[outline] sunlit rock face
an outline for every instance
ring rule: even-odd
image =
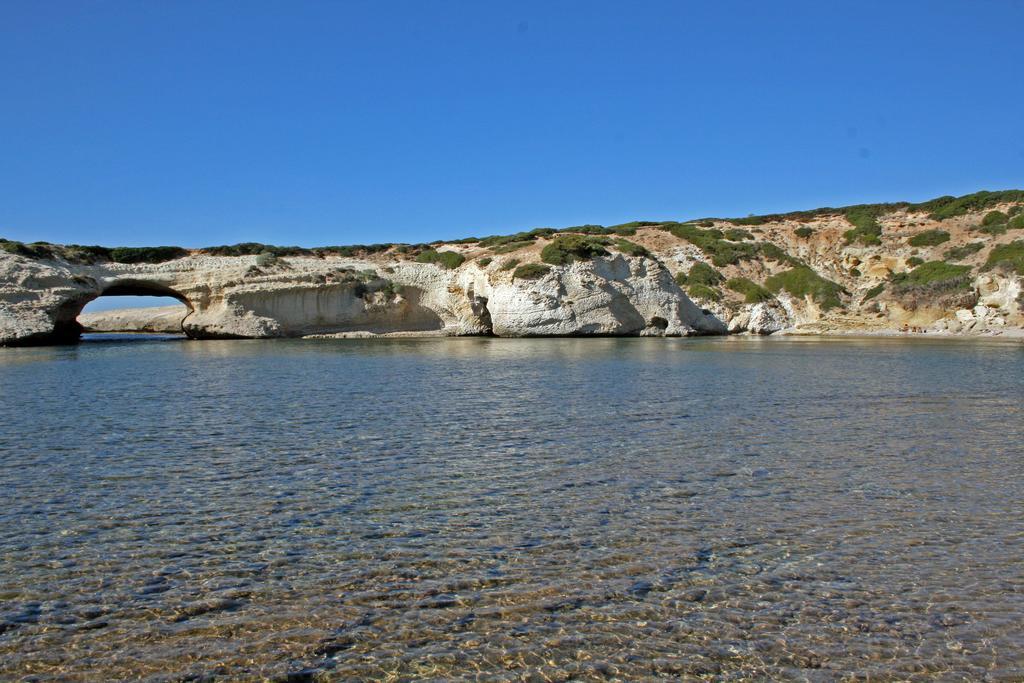
[[[78,316],[78,321],[85,331],[102,333],[109,332],[178,334],[183,332],[182,324],[184,319],[190,312],[186,307],[179,305],[169,306],[117,309],[83,313]]]
[[[84,320],[91,328],[106,331],[181,331],[193,338],[254,338],[360,334],[402,334],[531,336],[570,335],[677,335],[725,333],[725,325],[693,304],[675,283],[670,272],[655,259],[616,254],[554,268],[537,280],[515,279],[508,270],[482,268],[472,261],[452,270],[433,264],[398,260],[301,257],[278,258],[269,264],[257,265],[258,257],[193,255],[159,264],[74,264],[56,260],[36,260],[0,252],[0,344],[72,342],[83,329],[78,319],[84,304],[104,293],[175,296],[187,307],[178,321],[143,321],[138,314],[87,314]]]
[[[579,335],[618,335],[679,336],[695,334],[720,334],[726,331],[724,324],[712,315],[704,313],[683,294],[667,269],[651,259],[620,256],[575,263],[553,269],[539,279],[531,281],[514,280],[490,284],[488,302],[495,334],[502,336]]]

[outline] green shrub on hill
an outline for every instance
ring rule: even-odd
[[[646,227],[651,227],[660,225],[662,223],[651,221],[633,221],[631,222],[610,226],[610,229],[617,234],[623,236],[630,236],[636,233],[637,228]]]
[[[519,259],[512,258],[514,259],[509,259],[503,262],[499,269],[499,270],[504,271],[512,270],[514,268],[520,263]]]
[[[836,208],[828,207],[777,214],[751,215],[743,218],[723,219],[736,226],[759,226],[767,223],[791,220],[806,222],[825,216],[843,215],[855,228],[847,233],[848,241],[874,245],[881,234],[881,227],[877,219],[881,216],[901,210],[928,213],[933,220],[941,220],[1006,203],[1024,203],[1024,190],[1009,190],[995,192],[983,191],[960,197],[945,196],[919,203],[899,202],[856,205]],[[686,221],[704,227],[711,227],[713,222],[705,219]]]
[[[111,260],[111,249],[95,245],[80,245],[72,244],[66,245],[63,249],[63,256],[67,261],[75,263],[90,264]]]
[[[805,239],[809,237],[814,234],[814,230],[809,227],[804,226],[794,230],[794,234],[799,237]]]
[[[496,255],[510,253],[531,245],[535,242],[531,240],[521,240],[505,243],[491,248],[491,252]]]
[[[789,254],[779,247],[772,243],[768,242],[764,242],[759,244],[759,249],[762,256],[767,259],[773,261],[794,266],[802,265],[802,262]]]
[[[948,260],[957,261],[962,260],[976,253],[984,248],[984,242],[973,242],[962,246],[951,248],[945,252],[944,257]]]
[[[861,300],[861,304],[876,297],[884,291],[886,283],[882,282],[873,287],[867,291]]]
[[[942,220],[966,214],[973,211],[980,211],[998,204],[1016,202],[1024,202],[1024,190],[1008,190],[994,192],[982,191],[959,197],[945,196],[910,206],[913,210],[928,212],[932,220]]]
[[[1008,244],[998,245],[991,251],[984,267],[985,271],[996,267],[1008,269],[1020,275],[1024,275],[1024,240],[1017,240]]]
[[[976,228],[977,231],[988,235],[997,236],[1006,234],[1008,230],[1008,223],[996,223],[998,224],[983,225]]]
[[[753,234],[749,231],[738,228],[732,228],[724,231],[725,238],[731,241],[740,241],[753,239]]]
[[[922,247],[936,246],[950,240],[950,233],[940,230],[934,229],[925,231],[911,237],[908,241],[909,246]]]
[[[936,292],[970,288],[970,266],[963,266],[951,264],[941,261],[930,261],[919,265],[909,272],[894,275],[891,280],[896,292],[902,294],[925,290]]]
[[[160,246],[158,247],[118,247],[110,250],[110,259],[116,262],[132,264],[143,263],[159,263],[189,256],[189,251],[180,247],[168,246]]]
[[[1000,225],[1008,222],[1009,218],[1007,214],[1000,211],[991,211],[984,216],[981,223],[984,226]]]
[[[799,266],[769,277],[765,282],[765,287],[770,291],[776,294],[783,290],[796,297],[802,297],[809,296],[825,310],[842,306],[840,295],[846,293],[845,289],[840,285],[822,277],[808,266]]]
[[[743,226],[760,226],[775,219],[776,215],[751,215],[746,217],[730,219],[728,221],[734,225]]]
[[[722,283],[724,278],[720,273],[708,264],[701,262],[697,262],[692,266],[687,274],[677,273],[676,280],[681,286],[686,285],[701,285],[709,287],[714,287]]]
[[[980,232],[992,235],[1001,235],[1006,233],[1009,228],[1009,215],[1000,211],[991,211],[985,215],[980,226],[976,229]]]
[[[700,284],[690,284],[685,287],[685,291],[690,298],[696,300],[706,300],[716,302],[720,301],[722,297],[721,291],[716,288]]]
[[[724,240],[724,233],[717,229],[705,229],[691,223],[668,223],[659,227],[663,230],[669,232],[679,239],[683,239],[695,245],[710,258],[715,266],[722,267],[738,263],[742,260],[755,258],[759,252],[759,245],[751,243],[737,243]]]
[[[517,267],[513,273],[513,280],[517,279],[532,280],[541,278],[551,270],[549,265],[534,263],[529,263]]]
[[[89,264],[104,261],[112,261],[122,263],[158,263],[188,256],[190,252],[180,247],[169,246],[147,247],[123,247],[109,248],[97,246],[69,245],[55,245],[44,242],[24,243],[15,241],[0,239],[0,249],[23,257],[35,259],[61,259],[74,263]]]
[[[614,229],[605,227],[600,225],[588,224],[585,225],[575,226],[564,228],[558,231],[560,233],[575,233],[591,235],[605,235],[614,234]]]
[[[0,248],[9,253],[20,256],[33,259],[51,259],[59,257],[48,243],[40,243],[26,244],[19,241],[0,239]]]
[[[295,246],[279,246],[250,242],[231,245],[224,245],[208,247],[201,249],[201,253],[217,256],[247,256],[268,253],[278,256],[288,256],[310,254],[311,250]],[[330,248],[326,247],[323,249],[341,249],[341,247]]]
[[[490,257],[485,257],[484,258],[480,258],[477,262],[480,267],[486,267],[494,260]]]
[[[646,248],[642,246],[625,239],[619,238],[614,240],[613,246],[623,254],[630,256],[641,257],[649,257],[650,253]]]
[[[914,267],[918,266],[924,263],[924,259],[916,256],[911,256],[906,261],[909,266]]]
[[[557,232],[554,228],[538,228],[528,231],[519,232],[511,235],[497,236],[492,236],[480,239],[478,243],[480,247],[498,247],[515,242],[526,242],[533,241],[540,237],[549,237]]]
[[[417,256],[416,261],[420,263],[432,263],[446,269],[454,269],[458,267],[465,261],[465,257],[461,254],[451,251],[443,251],[439,252],[433,249],[429,249],[422,252]]]
[[[879,204],[881,205],[859,205],[846,208],[843,216],[855,227],[843,233],[846,244],[857,243],[864,245],[877,245],[881,244],[882,227],[877,218],[891,210],[889,205]]]
[[[744,303],[752,304],[772,300],[773,296],[768,290],[761,286],[746,278],[740,277],[736,277],[728,280],[725,284],[727,288],[744,296]]]
[[[609,254],[605,248],[608,243],[606,238],[572,234],[557,236],[541,250],[541,260],[552,265],[564,265],[579,260],[587,260]]]

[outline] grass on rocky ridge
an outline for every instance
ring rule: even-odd
[[[759,253],[771,258],[762,243],[749,242],[753,237],[749,231],[737,229],[717,230],[711,218],[681,222],[635,221],[608,227],[588,224],[561,229],[543,228],[482,238],[471,237],[429,244],[383,244],[328,246],[312,248],[270,245],[250,242],[191,250],[172,246],[146,247],[111,247],[75,245],[54,245],[43,242],[26,243],[0,239],[0,250],[35,259],[61,259],[74,263],[88,264],[109,261],[128,263],[155,263],[175,259],[195,253],[223,256],[257,255],[268,252],[276,256],[332,256],[355,257],[381,253],[393,249],[398,253],[414,255],[423,251],[434,252],[442,244],[476,244],[482,248],[515,250],[540,238],[559,236],[628,236],[645,227],[658,227],[698,246],[719,267],[755,258]],[[810,210],[725,220],[737,226],[754,226],[785,220],[804,222],[827,216],[843,216],[853,227],[845,233],[846,242],[873,245],[880,243],[882,229],[878,219],[886,214],[902,210],[927,214],[934,220],[941,220],[1010,204],[1016,204],[1005,211],[990,211],[978,229],[989,234],[1002,234],[1009,230],[1024,229],[1024,216],[1019,205],[1024,204],[1024,190],[982,191],[959,197],[945,196],[919,203],[901,202],[857,205],[838,208],[826,207]],[[794,231],[798,237],[805,238],[813,234],[812,228],[802,227]]]

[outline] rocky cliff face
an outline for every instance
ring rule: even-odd
[[[86,302],[104,294],[153,294],[175,296],[187,307],[180,329],[193,338],[243,338],[394,334],[534,336],[555,335],[678,335],[736,333],[924,332],[950,334],[1019,335],[1024,327],[1024,192],[1004,192],[935,200],[923,204],[872,205],[730,220],[637,223],[611,227],[582,226],[561,231],[542,229],[510,236],[423,245],[321,249],[276,248],[251,245],[192,251],[165,248],[146,251],[136,264],[119,262],[123,250],[0,242],[0,344],[73,342],[82,328],[77,318]],[[105,329],[139,327],[139,321],[106,316]],[[216,255],[241,249],[259,252],[235,256]]]
[[[679,335],[724,333],[725,324],[693,305],[664,266],[654,259],[611,254],[604,258],[553,268],[540,279],[515,279],[512,272],[468,263],[456,269],[404,260],[295,256],[257,265],[256,256],[222,257],[195,255],[158,264],[75,264],[57,259],[37,260],[0,252],[0,344],[62,343],[75,340],[82,329],[77,319],[85,303],[103,294],[165,295],[179,298],[188,309],[180,328],[192,338],[256,338],[340,334],[386,334],[415,332],[442,335]],[[123,316],[123,331],[138,331],[140,321]],[[103,327],[114,332],[117,322],[107,313]]]

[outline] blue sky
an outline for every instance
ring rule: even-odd
[[[0,0],[0,237],[113,245],[173,244],[195,246],[251,241],[305,246],[438,239],[512,232],[533,227],[755,213],[1024,187],[1023,3],[1016,0],[930,1],[648,2],[362,2],[129,2]]]

